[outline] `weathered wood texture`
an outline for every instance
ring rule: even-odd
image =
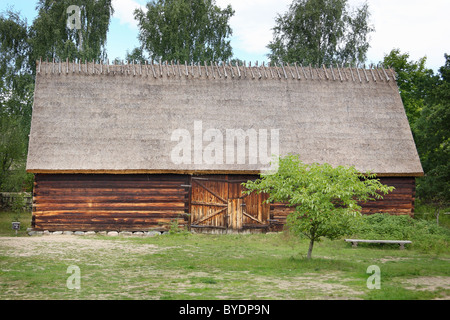
[[[139,231],[153,229],[168,229],[171,223],[176,220],[181,227],[186,224],[186,214],[188,210],[189,190],[186,186],[189,182],[189,177],[182,175],[140,175],[46,174],[36,174],[33,196],[33,227],[38,230],[60,231],[69,230],[96,230]]]
[[[188,225],[191,229],[204,232],[232,230],[236,231],[245,230],[281,230],[286,222],[286,217],[293,209],[281,203],[264,204],[268,195],[252,193],[244,196],[242,182],[257,179],[258,175],[205,175],[199,176],[175,175],[125,174],[121,175],[103,174],[37,174],[33,194],[33,227],[38,230],[56,231],[61,230],[100,230],[139,231],[153,229],[167,230],[173,221],[177,221],[181,227]],[[380,178],[381,182],[397,188],[381,200],[361,204],[363,214],[382,212],[398,215],[414,215],[415,182],[414,178],[394,177],[390,178]]]
[[[253,193],[249,195],[243,194],[244,188],[241,183],[251,180],[257,179],[259,176],[225,175],[206,175],[192,177],[191,182],[192,186],[190,208],[190,227],[200,232],[205,231],[209,232],[214,229],[227,230],[263,229],[269,227],[269,204],[265,204],[263,200],[267,199],[267,195]]]
[[[362,214],[387,213],[397,215],[407,215],[414,216],[415,186],[415,177],[380,177],[380,182],[387,185],[396,187],[394,191],[388,194],[383,196],[383,199],[360,204],[362,207]],[[288,214],[294,210],[294,209],[281,203],[274,203],[270,205],[270,215],[272,220],[276,220],[273,223],[273,230],[281,230],[286,223],[286,218]]]

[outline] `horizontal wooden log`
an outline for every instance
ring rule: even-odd
[[[361,206],[363,210],[364,209],[378,209],[376,208],[383,209],[411,209],[415,206],[411,203],[403,204],[398,204],[392,205],[388,203],[383,203],[385,204],[366,204]]]
[[[103,211],[109,211],[107,212],[116,211],[126,212],[135,211],[145,211],[150,209],[150,208],[146,207],[142,207],[124,208],[122,207],[120,208],[100,207],[97,207],[93,208],[64,208],[63,210],[67,211],[67,212],[71,211],[80,212],[80,211],[85,212],[90,212],[88,211],[96,212],[100,210]],[[151,209],[155,210],[164,211],[171,211],[180,210],[184,211],[185,209],[184,207],[180,208],[168,207],[156,207]],[[56,207],[52,208],[35,208],[34,210],[38,212],[52,212],[56,210],[62,210],[62,208]]]
[[[34,186],[38,188],[143,188],[170,188],[185,189],[182,183],[177,181],[171,182],[161,182],[139,181],[60,181],[56,182],[52,181],[42,181],[40,182],[34,182]]]
[[[115,196],[119,195],[125,197],[143,196],[147,197],[154,196],[176,196],[185,197],[190,193],[173,189],[141,189],[125,190],[115,189],[117,190],[110,189],[98,190],[89,189],[85,190],[65,189],[44,189],[35,189],[33,195],[34,196],[48,196],[52,197],[67,196],[86,197],[109,196]]]
[[[155,207],[162,208],[173,208],[182,207],[185,205],[184,202],[173,202],[175,201],[167,202],[152,202],[109,202],[108,203],[102,202],[63,203],[43,203],[41,202],[33,204],[34,207],[39,208],[54,208],[54,207],[63,209],[68,208],[96,208],[100,207],[115,208],[135,208],[133,207],[151,208]]]
[[[381,183],[386,184],[411,183],[415,183],[415,178],[413,177],[381,177],[377,179],[379,179]]]
[[[156,209],[150,210],[104,210],[98,209],[100,210],[53,210],[47,211],[37,210],[32,213],[35,214],[43,214],[47,215],[52,214],[70,214],[83,213],[92,215],[96,215],[123,214],[128,213],[132,214],[136,213],[149,214],[155,214],[172,213],[185,214],[184,209],[180,208],[174,210],[165,208],[167,209],[161,210],[154,210]]]
[[[138,204],[118,204],[115,206],[98,203],[90,206],[84,204],[81,207],[79,204],[72,206],[69,204],[54,204],[50,205],[44,204],[33,204],[33,210],[38,211],[56,211],[54,210],[77,211],[145,211],[156,210],[161,211],[180,210],[184,210],[187,206],[183,203],[166,205],[154,204],[144,204],[146,205]]]
[[[143,196],[139,195],[129,196],[118,195],[110,196],[100,196],[96,195],[84,196],[73,196],[66,195],[62,196],[34,196],[33,201],[41,203],[105,203],[128,202],[134,203],[137,202],[147,203],[148,202],[161,202],[165,203],[170,202],[184,202],[185,200],[184,195],[153,195]]]
[[[411,180],[399,180],[401,179],[393,180],[386,180],[380,179],[380,183],[386,185],[393,186],[410,185],[415,185],[415,181]]]
[[[74,218],[70,219],[70,221],[63,219],[52,218],[48,218],[44,219],[36,216],[36,223],[78,223],[101,224],[151,224],[166,223],[174,221],[177,221],[184,224],[184,219],[172,218],[169,220],[166,218],[135,218],[137,217],[129,218],[97,218],[88,220],[79,218],[78,219]]]
[[[38,174],[34,177],[36,181],[90,181],[108,181],[112,180],[123,181],[182,181],[188,182],[189,177],[185,175],[156,174],[155,174]]]
[[[124,223],[131,224],[140,222],[144,223],[170,223],[173,221],[177,221],[180,223],[187,223],[183,218],[176,217],[166,218],[157,217],[153,218],[147,217],[134,217],[130,218],[112,217],[98,217],[91,219],[76,218],[66,219],[55,218],[45,217],[36,217],[36,222],[43,223],[48,223],[52,222],[57,223],[68,223],[66,224],[75,223],[95,223],[116,224]]]
[[[393,199],[397,200],[415,200],[415,198],[412,194],[408,193],[402,194],[392,193],[394,194],[385,195],[382,200],[377,200],[380,201],[384,201]]]
[[[120,215],[88,216],[81,214],[76,215],[35,215],[34,218],[37,221],[49,221],[72,222],[76,221],[93,222],[97,222],[108,221],[112,222],[116,221],[127,221],[131,223],[138,221],[157,222],[169,222],[175,220],[181,222],[185,221],[184,217],[180,214],[154,215],[156,216],[134,215]]]
[[[409,187],[398,188],[394,190],[393,191],[386,194],[380,193],[379,194],[383,197],[393,194],[411,194],[415,191],[415,187],[413,186]]]
[[[104,224],[97,224],[83,223],[79,224],[73,223],[68,224],[60,223],[56,223],[52,222],[47,224],[40,224],[33,229],[37,230],[60,231],[142,231],[155,230],[162,231],[167,230],[171,227],[171,223],[164,223],[154,224],[150,223],[146,224],[124,225]],[[179,227],[184,227],[187,225],[179,225]]]
[[[36,211],[32,213],[34,217],[58,217],[64,219],[71,219],[74,217],[82,217],[85,219],[92,219],[96,217],[104,218],[105,217],[153,217],[168,218],[185,217],[186,213],[182,211],[166,211],[168,212],[158,211],[149,212],[133,211],[128,212],[126,211],[91,211],[93,212],[85,211]]]
[[[80,218],[68,219],[44,218],[36,217],[36,222],[40,224],[48,223],[67,224],[75,223],[96,224],[114,224],[117,226],[123,223],[126,224],[144,223],[151,224],[162,224],[167,223],[169,224],[176,220],[179,223],[185,224],[187,222],[182,218],[144,218],[140,217],[136,218],[117,218],[113,217],[109,218],[102,218],[98,217],[94,219],[84,219]]]

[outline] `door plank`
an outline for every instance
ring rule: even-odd
[[[204,185],[204,184],[199,181],[195,180],[192,181],[194,181],[203,188],[216,197],[220,200],[224,202],[225,203],[227,203],[227,201],[220,196],[215,192],[213,191],[209,188]]]
[[[213,217],[228,209],[228,206],[227,208],[223,208],[218,210],[207,216],[197,221],[191,223],[194,225],[198,225],[200,223]]]

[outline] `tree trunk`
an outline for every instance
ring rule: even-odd
[[[307,255],[307,259],[311,259],[312,252],[314,243],[314,238],[311,238],[310,241],[309,247]]]

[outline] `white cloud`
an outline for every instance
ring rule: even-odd
[[[268,53],[267,46],[272,39],[273,34],[271,29],[274,27],[277,14],[282,14],[287,11],[288,7],[292,0],[238,0],[216,0],[216,4],[222,8],[226,7],[229,3],[235,11],[234,15],[230,20],[230,24],[233,30],[233,37],[232,44],[234,52],[240,52],[252,55],[263,55]]]
[[[447,16],[450,11],[450,1],[446,0],[397,0],[393,1],[383,0],[369,0],[369,9],[372,14],[372,22],[375,26],[376,31],[371,36],[371,47],[368,53],[368,59],[373,62],[377,62],[382,60],[385,54],[387,54],[394,48],[399,48],[402,53],[410,53],[410,60],[417,60],[427,55],[427,67],[437,70],[437,69],[444,64],[444,55],[445,51],[450,52],[448,45],[450,38],[448,31],[450,28],[450,20]],[[352,0],[350,2],[356,2],[356,0]]]
[[[130,0],[112,0],[112,4],[114,11],[113,18],[119,19],[121,25],[129,25],[132,29],[138,29],[137,22],[134,18],[134,11],[138,8],[142,8],[145,12],[145,6],[142,1]]]
[[[450,20],[447,16],[450,11],[450,1],[446,0],[367,0],[372,15],[371,19],[376,31],[371,34],[371,47],[368,53],[368,62],[378,62],[394,48],[399,48],[403,52],[410,52],[410,58],[415,60],[427,55],[427,67],[436,69],[444,64],[444,52],[450,53],[448,46],[449,40]],[[276,14],[284,14],[293,0],[216,0],[216,4],[223,8],[230,3],[236,14],[230,19],[230,24],[233,30],[232,46],[234,52],[244,53],[245,55],[259,57],[268,53],[267,46],[273,37],[272,29],[275,25]],[[351,6],[360,6],[366,0],[348,0]]]

